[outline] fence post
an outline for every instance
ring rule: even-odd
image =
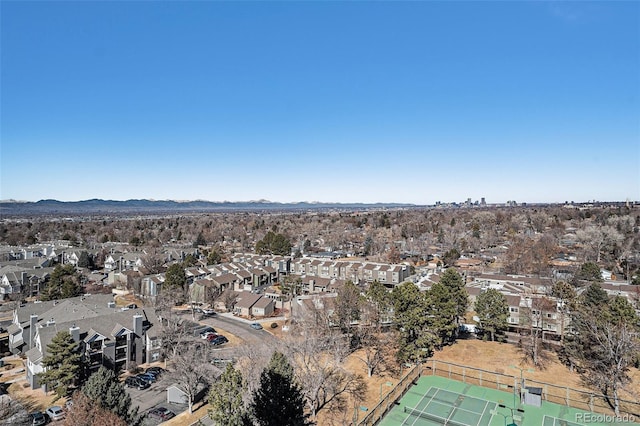
[[[482,383],[482,371],[480,371],[479,374],[479,386],[483,387],[481,386],[483,386]]]
[[[436,376],[436,360],[432,360],[432,375]]]
[[[590,411],[594,411],[593,407],[594,403],[593,398],[594,398],[593,394],[590,394],[589,403]]]
[[[566,387],[566,406],[569,406],[570,394],[569,389],[570,388]]]
[[[463,367],[462,372],[462,379],[463,383],[466,383],[466,368]]]
[[[451,368],[451,364],[449,364],[448,375],[449,380],[451,377],[452,370]]]

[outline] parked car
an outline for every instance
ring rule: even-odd
[[[201,338],[205,339],[208,332],[209,333],[216,333],[216,330],[212,327],[207,327],[203,329],[201,329],[199,330],[200,336]]]
[[[65,414],[63,410],[60,406],[53,406],[48,408],[45,412],[48,417],[53,421],[56,421],[63,420],[65,416]]]
[[[156,379],[157,379],[160,374],[159,372],[155,371],[150,371],[148,370],[140,374],[147,375],[149,375]]]
[[[207,332],[203,334],[201,334],[201,338],[204,339],[211,339],[211,336],[216,336],[218,335],[214,332]]]
[[[34,426],[41,426],[46,424],[47,422],[47,417],[41,412],[37,411],[32,413],[31,414],[31,420],[32,418],[31,425]]]
[[[154,408],[148,412],[147,417],[158,420],[165,421],[166,421],[174,417],[176,415],[172,411],[164,407],[157,407],[155,408]]]
[[[130,387],[134,387],[140,390],[142,390],[146,389],[150,387],[150,384],[146,381],[133,376],[125,378],[125,386]]]
[[[216,314],[216,312],[212,309],[203,309],[202,312],[205,315],[212,316]]]
[[[221,335],[210,341],[211,344],[214,345],[220,345],[228,342],[228,339],[224,336]]]
[[[158,375],[162,374],[165,370],[162,368],[157,366],[153,366],[146,369],[145,373],[154,373]]]
[[[156,381],[156,377],[151,374],[142,373],[135,376],[135,377],[141,380],[143,380],[149,383],[155,383]]]
[[[220,336],[220,335],[213,333],[211,333],[207,335],[206,340],[210,341],[209,342]]]
[[[249,326],[252,326],[250,327],[256,330],[262,330],[263,328],[261,324],[257,323],[253,323]]]

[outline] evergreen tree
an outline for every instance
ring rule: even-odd
[[[425,293],[426,303],[424,315],[429,329],[439,337],[436,342],[436,346],[441,349],[444,344],[451,342],[454,338],[457,327],[456,317],[457,319],[456,302],[451,296],[449,289],[440,283],[434,283],[430,290]]]
[[[196,248],[200,246],[206,246],[207,243],[202,232],[200,232],[197,237],[193,244],[193,247]]]
[[[91,375],[85,384],[82,389],[82,393],[100,407],[113,413],[130,425],[140,424],[141,420],[138,415],[138,408],[131,409],[131,397],[125,390],[124,386],[118,379],[112,370],[100,367],[97,372]]]
[[[453,248],[444,253],[444,254],[442,259],[445,266],[446,267],[450,267],[454,265],[456,261],[460,258],[461,254],[460,253],[456,248]]]
[[[262,426],[278,426],[282,425],[299,426],[304,426],[309,424],[307,416],[304,412],[304,402],[301,390],[294,381],[293,368],[284,355],[279,352],[274,352],[269,364],[263,371],[260,378],[260,386],[255,393],[253,402],[251,406],[251,411],[257,425]]]
[[[207,257],[207,263],[208,265],[212,265],[219,264],[221,261],[221,256],[219,252],[215,249],[212,249],[209,253]]]
[[[603,307],[607,304],[609,299],[608,295],[605,290],[603,290],[600,284],[595,282],[588,287],[581,297],[582,304],[587,307],[596,310],[596,311]]]
[[[42,364],[46,370],[38,376],[41,384],[47,385],[48,389],[55,391],[59,398],[66,396],[70,393],[70,389],[81,371],[81,357],[78,351],[78,346],[71,336],[68,331],[61,331],[54,336],[46,348],[46,355],[43,359]]]
[[[483,332],[488,332],[492,341],[495,341],[496,334],[503,332],[508,328],[507,324],[507,320],[509,316],[509,310],[507,301],[505,296],[496,289],[489,289],[479,294],[475,303],[475,310],[480,320],[480,327]]]
[[[438,335],[431,329],[428,316],[431,311],[424,293],[420,292],[416,285],[410,282],[406,282],[396,287],[392,292],[392,297],[395,315],[395,321],[399,330],[398,339],[399,337],[397,358],[401,362],[415,362],[423,360],[432,355],[434,349],[439,339]]]
[[[256,252],[259,254],[263,254],[288,255],[291,253],[291,243],[284,235],[270,231],[264,236],[264,238],[256,243]]]
[[[449,268],[441,275],[439,283],[447,288],[451,297],[455,304],[456,316],[456,323],[458,323],[459,318],[463,318],[469,305],[469,299],[467,290],[466,290],[464,281],[461,275],[453,268]]]
[[[82,251],[79,257],[78,263],[78,267],[85,268],[94,269],[95,265],[94,264],[93,258],[89,255],[87,251]]]
[[[392,303],[391,298],[391,294],[383,284],[375,280],[369,287],[366,293],[366,297],[369,302],[369,306],[374,309],[370,318],[378,323],[385,319],[387,314],[390,310]]]
[[[80,279],[73,265],[56,265],[51,275],[45,291],[41,295],[42,300],[55,300],[77,296],[83,294],[83,289],[80,283]]]
[[[209,412],[209,416],[213,420],[215,424],[222,426],[242,426],[248,423],[247,412],[242,397],[245,390],[245,384],[241,372],[237,370],[229,363],[217,383],[211,387],[208,397],[209,403],[212,407]]]
[[[602,274],[599,266],[592,262],[587,262],[582,264],[579,270],[574,274],[573,281],[573,285],[580,285],[585,283],[594,282],[603,282]]]
[[[186,255],[182,263],[183,268],[186,268],[191,267],[196,265],[198,261],[197,260],[195,256],[192,254],[190,253]]]
[[[174,293],[178,293],[179,297],[183,297],[187,280],[185,271],[183,265],[179,263],[175,263],[170,265],[165,274],[165,279],[164,286],[166,290]]]

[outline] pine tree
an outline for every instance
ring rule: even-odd
[[[211,389],[208,397],[209,403],[212,407],[209,413],[210,418],[218,425],[223,426],[244,426],[247,422],[247,411],[243,402],[242,395],[245,390],[245,384],[241,372],[236,370],[232,364],[227,364],[226,370],[221,376],[219,380]]]
[[[112,412],[122,419],[129,425],[138,424],[140,421],[137,407],[132,410],[131,407],[132,402],[130,396],[125,390],[124,386],[117,378],[113,371],[100,366],[97,372],[91,375],[85,384],[82,389],[82,393],[98,405],[104,409]]]
[[[443,345],[454,340],[457,327],[457,320],[456,302],[447,287],[440,283],[434,283],[430,290],[425,293],[426,301],[424,316],[427,322],[427,327],[431,330],[433,334],[438,336],[436,346],[441,349]]]
[[[475,303],[475,310],[480,320],[480,327],[483,332],[488,332],[491,338],[491,341],[495,341],[496,334],[503,332],[508,328],[507,323],[507,319],[509,316],[509,310],[507,301],[505,296],[496,289],[489,289],[479,294]]]
[[[469,303],[468,293],[466,290],[464,281],[461,275],[453,268],[449,268],[441,275],[439,283],[447,288],[451,296],[451,298],[455,303],[457,316],[456,321],[460,318],[465,316]]]
[[[78,267],[85,268],[93,269],[95,265],[94,264],[93,258],[89,255],[87,251],[82,251],[79,257],[78,263]]]
[[[185,288],[187,280],[185,271],[183,265],[179,263],[175,263],[170,265],[165,274],[164,290],[168,291],[175,295],[176,299],[179,301],[184,299],[185,293]]]
[[[55,300],[65,298],[74,297],[82,294],[83,290],[78,276],[73,265],[64,265],[66,266],[57,265],[51,275],[45,291],[40,295],[43,300]]]
[[[299,426],[304,426],[309,424],[307,417],[304,412],[304,400],[300,389],[294,380],[293,368],[284,355],[275,351],[268,365],[263,371],[260,380],[260,386],[255,394],[251,409],[256,424],[260,426],[278,426],[282,425]]]
[[[81,370],[81,357],[79,353],[77,344],[70,335],[68,331],[61,331],[55,335],[51,341],[47,346],[46,351],[47,355],[43,359],[42,364],[46,371],[38,375],[40,383],[46,385],[54,390],[59,397],[64,397],[70,393],[70,389]]]
[[[392,289],[392,297],[396,323],[399,330],[398,352],[397,357],[400,362],[418,362],[432,355],[433,351],[439,340],[438,335],[430,327],[430,320],[428,316],[431,311],[425,293],[421,292],[416,285],[410,282],[406,282]]]

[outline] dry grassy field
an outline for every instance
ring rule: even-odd
[[[520,367],[524,378],[555,385],[588,391],[582,382],[578,374],[571,371],[559,361],[555,353],[548,352],[548,359],[544,368],[536,368],[525,361],[519,348],[512,344],[471,340],[458,340],[455,344],[446,347],[441,351],[435,353],[433,359],[475,368],[516,377],[520,377],[521,371],[510,366]],[[364,364],[352,356],[348,359],[347,366],[350,371],[363,375],[368,383],[368,390],[366,398],[361,405],[370,409],[376,405],[380,399],[381,389],[383,394],[388,391],[387,382],[398,383],[398,375],[386,374],[367,378]],[[633,368],[630,372],[632,381],[627,390],[621,392],[621,398],[632,401],[640,401],[640,370]],[[334,416],[320,415],[319,425],[340,424]],[[358,415],[361,420],[367,413],[363,411],[358,409]],[[349,415],[353,417],[353,411],[349,409]],[[351,408],[354,402],[350,402]]]

